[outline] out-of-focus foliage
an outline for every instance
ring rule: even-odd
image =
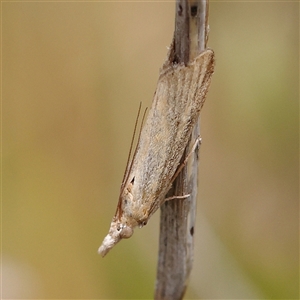
[[[150,105],[160,67],[172,38],[174,22],[174,2],[4,2],[2,6],[2,268],[3,298],[48,298],[141,299],[152,298],[156,268],[159,213],[154,216],[146,227],[137,231],[130,240],[123,241],[103,259],[97,255],[97,249],[106,233],[115,210],[119,191],[139,102]],[[209,45],[216,53],[216,70],[209,95],[201,116],[201,129],[203,141],[201,148],[198,217],[196,232],[195,263],[186,298],[298,298],[299,268],[298,198],[299,112],[298,94],[299,74],[299,3],[287,2],[212,2],[210,6],[210,34]]]

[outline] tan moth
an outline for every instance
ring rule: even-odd
[[[202,52],[191,62],[186,65],[174,63],[174,43],[172,43],[168,53],[167,58],[161,69],[153,101],[141,133],[135,153],[126,170],[122,184],[116,212],[112,220],[109,231],[98,251],[104,257],[111,248],[122,239],[131,237],[135,227],[143,227],[164,201],[166,201],[165,197],[172,184],[175,175],[188,142],[193,128],[198,119],[199,113],[205,101],[214,69],[214,53],[211,49],[207,49]]]

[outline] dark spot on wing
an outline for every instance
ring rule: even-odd
[[[194,233],[194,229],[193,225],[190,229],[190,233],[193,237]]]

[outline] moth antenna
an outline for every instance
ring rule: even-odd
[[[146,107],[143,115],[140,129],[137,141],[137,145],[136,145],[134,153],[131,161],[129,165],[129,169],[127,166],[126,171],[126,176],[124,176],[124,182],[122,183],[122,187],[121,191],[123,191],[123,186],[128,179],[130,171],[131,171],[133,164],[133,162],[137,152],[140,140],[142,130],[144,122],[145,117],[146,115],[147,109]]]
[[[133,146],[134,137],[136,132],[139,114],[140,114],[141,107],[141,103],[140,102],[137,119],[135,123],[133,138],[131,143],[130,150],[126,166],[126,169],[123,178],[121,186],[119,200],[116,211],[115,216],[116,214],[117,216],[118,210],[120,214],[121,212],[120,208],[121,204],[121,196],[123,191],[125,187],[125,183],[127,182],[129,175],[133,165],[133,162],[137,152],[140,140],[142,130],[146,114],[148,108],[146,106],[142,119],[141,126],[140,128],[137,142],[132,159],[130,162],[130,158]]]
[[[135,123],[133,134],[131,141],[128,157],[127,159],[125,171],[123,177],[121,187],[121,191],[124,185],[127,174],[130,167],[130,159],[134,142],[136,132],[138,123],[138,121],[140,114],[142,103],[140,102],[138,111]]]

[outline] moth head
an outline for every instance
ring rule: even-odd
[[[103,258],[110,250],[112,248],[122,239],[126,239],[131,237],[134,231],[132,227],[128,226],[128,225],[116,220],[113,220],[110,227],[109,233],[107,234],[98,250],[98,253],[102,255]]]

